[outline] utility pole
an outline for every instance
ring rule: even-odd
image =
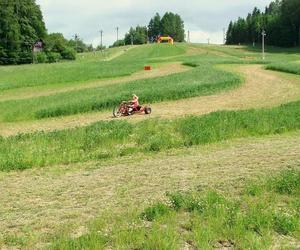
[[[133,47],[133,35],[131,35],[131,44]]]
[[[207,40],[208,42],[208,46],[210,43],[210,38],[208,38]]]
[[[116,27],[117,33],[117,42],[119,39],[119,27]]]
[[[188,33],[187,42],[190,43],[190,31],[188,29]]]
[[[226,42],[226,30],[227,29],[223,28],[223,43],[225,46]]]
[[[150,41],[149,38],[149,31],[148,27],[146,27],[147,35],[147,43],[148,45]]]
[[[262,59],[265,60],[265,41],[266,33],[264,29],[262,32]]]
[[[102,53],[103,43],[103,30],[100,30],[100,49]]]
[[[78,52],[78,42],[77,44],[78,39],[78,35],[76,33],[74,36],[75,41],[75,45],[76,53]]]

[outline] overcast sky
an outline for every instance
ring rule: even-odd
[[[190,36],[191,42],[198,42],[205,43],[209,37],[212,43],[222,43],[223,39],[223,28],[227,28],[229,21],[240,16],[245,16],[256,6],[262,9],[272,0],[169,0],[75,0],[36,0],[41,7],[43,13],[47,28],[49,32],[62,32],[67,38],[71,38],[76,33],[87,43],[92,43],[97,46],[100,42],[100,28],[104,31],[103,43],[110,46],[116,39],[116,27],[119,27],[120,38],[122,38],[131,26],[142,25],[147,25],[152,16],[157,12],[162,15],[167,11],[171,11],[180,14],[185,23],[185,31],[190,30]]]

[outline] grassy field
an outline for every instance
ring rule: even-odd
[[[105,61],[105,56],[98,53],[95,55],[87,55],[83,54],[80,59],[73,62],[68,62],[52,64],[29,65],[15,67],[17,66],[0,67],[0,90],[36,86],[55,84],[73,84],[77,82],[83,82],[100,79],[129,75],[141,69],[147,62],[151,58],[160,58],[167,54],[172,56],[184,54],[184,48],[175,46],[171,47],[152,46],[148,48],[142,47],[137,47],[133,49],[125,48],[126,52],[110,61]],[[108,52],[108,55],[120,52],[118,51]]]
[[[9,101],[0,103],[0,120],[5,121],[12,121],[36,119],[81,113],[99,110],[111,109],[123,100],[127,100],[133,92],[139,95],[142,100],[147,103],[159,102],[169,100],[175,100],[202,95],[207,95],[234,88],[241,82],[238,76],[219,70],[214,69],[208,66],[198,68],[185,72],[164,77],[148,79],[114,85],[69,92],[52,95],[45,97],[34,98],[16,101]]]
[[[113,248],[140,249],[181,249],[188,247],[199,249],[231,248],[242,249],[266,249],[272,246],[273,238],[277,237],[279,245],[285,243],[280,237],[288,236],[300,237],[300,202],[299,198],[300,192],[300,171],[288,170],[274,176],[255,182],[251,182],[246,185],[240,195],[235,196],[225,195],[214,191],[200,192],[201,191],[167,193],[167,203],[158,202],[148,207],[141,213],[134,216],[134,211],[128,218],[114,219],[113,224],[107,225],[100,219],[91,225],[90,232],[75,239],[60,237],[54,242],[52,249],[79,249],[86,248],[91,249],[104,248],[110,244]],[[129,230],[125,224],[131,225]],[[104,232],[109,229],[109,234]]]
[[[100,122],[87,127],[55,132],[20,135],[15,137],[3,138],[0,142],[0,170],[4,171],[8,171],[33,167],[41,167],[56,164],[67,164],[84,161],[119,157],[131,155],[135,153],[136,149],[147,154],[147,152],[156,152],[169,149],[216,142],[233,138],[261,135],[278,134],[295,130],[300,128],[300,101],[270,109],[257,110],[235,111],[228,112],[224,111],[213,113],[200,117],[190,117],[167,121],[150,120],[134,125],[124,121]]]
[[[217,248],[248,249],[297,249],[300,245],[299,189],[300,171],[300,88],[299,65],[300,57],[297,49],[283,49],[267,47],[266,61],[261,60],[261,49],[247,46],[225,46],[190,44],[148,45],[109,49],[103,52],[81,54],[76,61],[45,65],[29,65],[0,67],[0,127],[4,132],[0,139],[0,190],[0,222],[0,249],[212,249]],[[138,94],[142,103],[150,103],[154,110],[151,116],[138,115],[117,120],[111,120],[111,109],[121,101],[129,99],[132,93]],[[148,75],[142,72],[144,65],[152,65],[154,73]]]

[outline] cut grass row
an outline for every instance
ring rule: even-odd
[[[185,46],[161,46],[155,45],[153,46],[141,46],[127,51],[122,55],[110,61],[103,61],[103,55],[90,56],[92,55],[81,56],[79,60],[72,62],[65,62],[53,64],[26,65],[16,66],[0,67],[0,91],[9,89],[38,86],[53,84],[71,84],[75,82],[83,82],[93,80],[129,75],[142,69],[148,59],[153,57],[158,58],[168,55],[179,55],[185,53]]]
[[[198,117],[191,116],[170,121],[160,120],[149,120],[135,124],[124,121],[99,122],[91,126],[47,133],[42,133],[27,134],[6,138],[0,138],[0,171],[6,171],[19,170],[35,167],[41,167],[56,164],[66,164],[94,160],[98,160],[135,154],[137,151],[145,153],[166,150],[170,149],[217,142],[233,138],[277,134],[300,129],[300,101],[269,109],[237,111],[221,111]]]
[[[137,94],[140,98],[141,102],[148,103],[159,102],[169,100],[175,100],[197,96],[208,95],[231,89],[240,85],[242,81],[240,77],[236,74],[217,69],[210,65],[205,65],[186,72],[173,74],[168,76],[142,80],[88,89],[66,92],[48,96],[22,100],[7,101],[0,103],[0,121],[7,122],[38,119],[96,111],[111,109],[122,101],[130,98],[133,93]]]
[[[269,249],[275,246],[292,248],[296,249],[300,239],[300,170],[286,170],[274,176],[250,182],[238,196],[224,195],[214,191],[203,191],[179,192],[167,194],[167,202],[158,202],[147,208],[142,213],[138,211],[128,212],[129,215],[123,216],[107,221],[103,218],[93,221],[90,225],[89,232],[77,238],[71,238],[67,235],[60,235],[54,239],[51,249],[105,249],[106,247],[116,249],[181,249],[186,247],[198,249],[232,248],[239,249]],[[289,236],[289,242],[283,240],[285,236]],[[296,245],[292,243],[291,238],[295,241]]]

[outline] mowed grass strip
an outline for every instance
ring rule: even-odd
[[[186,72],[173,74],[168,76],[142,80],[107,86],[63,93],[42,97],[23,100],[8,101],[0,103],[0,121],[5,122],[9,122],[25,120],[30,120],[69,115],[111,109],[122,101],[130,98],[133,93],[137,94],[143,103],[147,103],[160,102],[168,100],[176,100],[191,97],[214,94],[218,92],[232,89],[240,85],[242,81],[239,75],[218,69],[209,64],[201,66]]]
[[[147,208],[141,213],[137,211],[131,211],[127,214],[116,218],[100,218],[91,222],[89,228],[89,232],[76,238],[72,238],[65,234],[57,236],[52,243],[51,249],[103,249],[107,248],[122,249],[182,249],[184,246],[197,249],[233,248],[238,249],[269,249],[275,246],[295,250],[300,239],[300,198],[300,171],[291,169],[283,171],[268,178],[264,177],[257,181],[249,182],[238,195],[222,194],[213,190],[167,193],[167,202],[157,202]]]
[[[126,50],[124,54],[110,61],[104,61],[106,54],[109,59],[110,51],[94,55],[92,53],[79,56],[78,60],[71,62],[66,62],[51,64],[43,64],[27,65],[0,67],[0,91],[9,89],[47,85],[52,84],[71,84],[77,82],[83,82],[100,79],[111,78],[129,75],[142,69],[149,58],[161,58],[167,56],[172,56],[184,54],[186,49],[185,46],[145,45],[147,46],[137,46],[132,49],[124,48]],[[122,47],[118,50],[122,51]]]
[[[5,138],[0,138],[0,171],[20,170],[35,167],[42,167],[47,165],[60,164],[66,164],[91,160],[98,160],[135,154],[137,151],[145,153],[162,151],[174,148],[187,147],[202,144],[212,143],[233,138],[277,134],[300,129],[300,101],[269,109],[237,111],[221,111],[198,117],[190,117],[172,120],[149,120],[135,124],[124,121],[99,122],[91,126],[47,133],[39,132],[41,133],[27,134]]]

